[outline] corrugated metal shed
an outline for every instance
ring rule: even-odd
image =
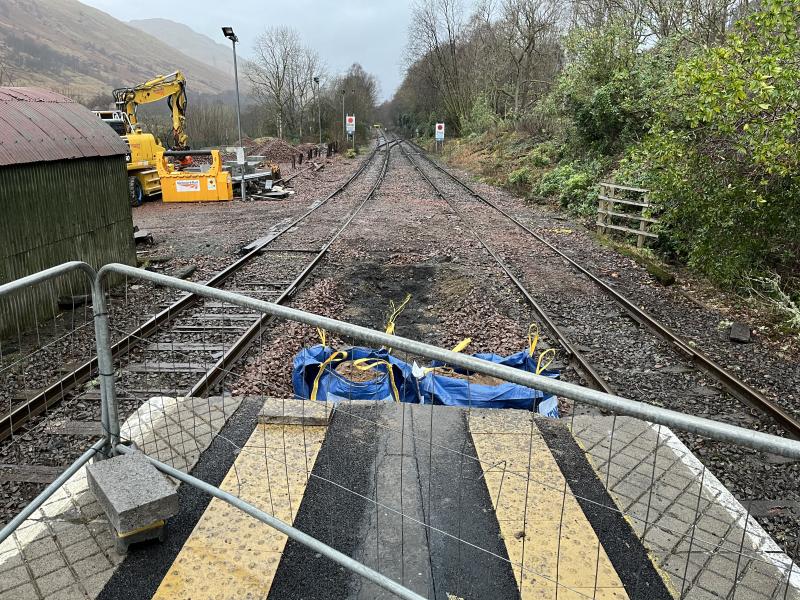
[[[59,94],[39,88],[0,87],[0,166],[58,160],[123,155],[127,153],[127,146],[114,130],[86,108]]]

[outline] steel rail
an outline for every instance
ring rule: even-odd
[[[610,394],[616,393],[613,387],[596,371],[592,365],[578,349],[574,347],[563,332],[553,321],[543,308],[533,297],[521,281],[516,277],[494,249],[490,247],[456,206],[447,198],[439,187],[419,167],[403,148],[402,143],[400,147],[401,151],[415,170],[428,184],[439,198],[446,202],[479,242],[489,253],[522,294],[559,344],[571,358],[575,369],[591,387]]]
[[[199,396],[206,392],[223,378],[234,364],[247,352],[250,346],[263,327],[272,317],[264,313],[232,344],[216,362],[194,385],[187,396],[193,397]],[[392,146],[398,142],[387,142],[384,160],[380,174],[364,199],[352,212],[336,232],[326,243],[303,270],[282,292],[279,297],[274,300],[274,304],[282,304],[294,295],[302,284],[316,267],[327,253],[330,247],[340,236],[360,211],[373,196],[382,183],[388,167],[389,158]]]
[[[703,352],[692,346],[675,333],[666,325],[639,307],[631,300],[571,257],[563,252],[509,213],[477,192],[473,188],[429,157],[426,151],[417,144],[408,140],[402,140],[418,149],[422,157],[436,169],[446,175],[469,192],[473,197],[494,209],[555,253],[588,278],[610,297],[625,309],[631,317],[667,342],[672,344],[696,365],[716,380],[733,396],[771,417],[790,437],[800,440],[800,421],[783,407],[769,399],[760,392],[727,370]]]
[[[37,415],[59,401],[77,386],[89,380],[98,370],[98,358],[94,356],[60,379],[40,391],[0,418],[0,442],[18,430],[28,419],[18,418],[13,421],[12,416]],[[341,185],[279,231],[266,239],[230,265],[206,281],[204,285],[212,287],[218,287],[233,274],[258,255],[270,244],[347,188],[355,179],[361,175],[383,146],[388,145],[388,140],[378,144],[355,172]],[[183,296],[144,323],[111,346],[111,357],[116,358],[123,355],[141,341],[151,335],[163,325],[194,304],[199,298],[191,293]],[[24,282],[28,277],[19,281]]]
[[[54,480],[33,500],[26,505],[24,509],[20,512],[0,530],[0,545],[26,520],[38,509],[84,465],[97,455],[102,454],[104,447],[108,443],[108,439],[104,437],[95,443],[67,468]]]
[[[203,285],[117,263],[111,263],[101,268],[97,275],[100,281],[113,273],[171,288],[196,293],[205,297],[244,308],[267,313],[279,318],[304,324],[376,347],[384,346],[428,359],[444,362],[455,366],[568,398],[621,414],[721,441],[730,442],[759,451],[769,452],[793,459],[800,459],[800,442],[786,438],[668,409],[610,394],[575,384],[491,362],[414,340],[318,315],[294,308],[248,297],[242,294]]]
[[[12,294],[35,285],[75,272],[81,272],[86,275],[90,286],[96,277],[96,271],[86,263],[79,261],[71,261],[19,279],[0,285],[0,297]],[[10,405],[7,412],[0,414],[0,441],[9,437],[29,420],[44,411],[57,401],[51,394],[44,394],[52,388],[48,388],[41,393],[39,401],[34,402],[30,400],[24,401],[16,406]],[[58,391],[55,383],[52,391]],[[96,323],[96,314],[93,314],[93,318]]]

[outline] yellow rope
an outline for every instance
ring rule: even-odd
[[[440,366],[442,367],[428,367],[423,369],[423,373],[428,373],[432,371],[437,370],[441,374],[449,373],[450,374],[454,373],[454,370],[450,367]],[[461,352],[472,342],[472,338],[466,338],[453,347],[451,351],[456,352]]]
[[[392,372],[392,366],[390,362],[381,359],[365,358],[354,360],[352,363],[357,369],[364,371],[372,369],[379,365],[384,364],[387,368],[387,374],[393,394],[395,402],[400,402],[399,392],[396,386]]]
[[[325,330],[321,328],[317,328],[316,330],[319,337],[320,337],[322,347],[326,346],[326,332]]]

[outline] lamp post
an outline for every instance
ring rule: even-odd
[[[345,96],[346,90],[342,88],[341,94],[342,92],[342,116],[343,128],[343,132],[346,136],[346,125],[345,104]]]
[[[321,118],[321,113],[320,90],[320,79],[317,75],[312,79],[316,85],[316,96],[318,108],[318,117],[319,139],[319,149],[320,155],[322,152],[322,141]]]
[[[238,130],[239,146],[242,150],[242,155],[244,158],[244,152],[241,125],[241,118],[240,99],[238,79],[238,71],[236,51],[236,45],[238,39],[231,26],[225,26],[221,28],[225,37],[231,40],[233,48],[233,55],[236,93],[237,107],[237,124]],[[244,160],[240,166],[241,182],[240,186],[241,190],[241,197],[242,201],[246,201],[245,170]],[[237,154],[237,162],[238,160],[238,152]]]

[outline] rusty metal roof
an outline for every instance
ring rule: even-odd
[[[0,166],[46,161],[91,157],[120,155],[127,153],[127,146],[114,130],[83,106],[60,94],[39,88],[0,87]]]

